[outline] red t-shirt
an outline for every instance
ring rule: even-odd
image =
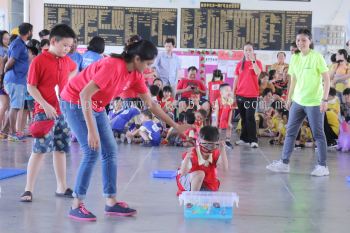
[[[88,83],[92,80],[99,87],[99,91],[92,96],[92,107],[94,111],[99,112],[103,111],[106,105],[109,104],[112,99],[118,96],[123,92],[132,90],[139,94],[144,94],[148,92],[143,76],[140,72],[136,71],[128,72],[126,62],[122,59],[110,57],[106,57],[92,64],[86,68],[74,78],[70,80],[62,92],[61,97],[66,101],[76,104],[80,104],[80,99],[79,94]]]
[[[212,105],[215,101],[217,99],[220,97],[220,85],[224,83],[223,81],[212,81],[208,83],[209,99],[209,100]]]
[[[59,92],[61,92],[67,83],[69,75],[72,72],[76,69],[76,64],[72,59],[67,56],[63,57],[58,57],[47,51],[44,51],[43,53],[34,58],[30,66],[28,73],[27,83],[31,85],[36,86],[44,99],[52,106],[53,106],[58,114],[61,114],[59,103],[55,90],[57,84],[59,88]],[[44,109],[35,101],[34,114],[40,113],[44,113]]]
[[[221,98],[218,98],[219,111],[218,118],[218,127],[221,129],[226,129],[228,128],[229,120],[230,113],[233,111],[233,104],[228,104],[230,103],[223,104]]]
[[[160,102],[161,109],[162,108],[164,108],[167,103],[174,103],[174,101],[175,101],[173,97],[171,97],[166,100],[163,98]],[[158,100],[158,97],[157,98]]]
[[[177,86],[178,91],[179,90],[187,88],[189,86],[198,87],[199,90],[204,91],[206,90],[206,88],[202,81],[198,80],[189,79],[185,78],[184,78],[180,80]],[[193,91],[185,91],[187,92],[183,92],[181,95],[182,98],[190,98]],[[201,96],[203,95],[202,93]]]
[[[217,168],[216,170],[218,160],[220,156],[220,152],[219,149],[213,151],[212,154],[213,161],[209,165],[207,168],[205,165],[199,165],[198,160],[198,155],[196,150],[196,146],[191,149],[191,162],[192,166],[189,172],[190,173],[191,173],[195,171],[202,171],[206,174],[205,175],[203,182],[203,186],[212,191],[218,191],[220,184],[219,180],[217,178]],[[181,186],[180,179],[181,175],[179,173],[176,178],[178,187],[178,190],[177,195],[181,194],[185,190],[182,185]],[[182,160],[186,157],[187,153],[186,151],[182,156]]]
[[[129,89],[119,94],[118,97],[122,98],[123,99],[132,98],[136,98],[138,97],[138,93],[132,89]]]
[[[252,62],[250,61],[245,61],[244,68],[245,69],[241,70],[242,62],[242,61],[238,63],[236,67],[235,74],[239,77],[235,94],[239,96],[245,97],[248,98],[254,98],[259,96],[259,89],[258,78],[254,71]],[[260,61],[256,60],[258,66],[262,71],[262,65]]]

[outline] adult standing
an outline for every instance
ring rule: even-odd
[[[9,98],[4,89],[4,85],[3,81],[4,75],[4,67],[7,60],[8,47],[10,42],[10,36],[8,32],[6,31],[0,31],[0,127],[1,129],[4,122],[4,120],[5,114],[8,109],[9,105]],[[2,135],[0,135],[0,136],[4,136]]]
[[[181,133],[189,126],[179,125],[172,120],[161,108],[157,103],[153,102],[143,77],[142,72],[152,64],[157,54],[157,48],[150,42],[146,40],[142,40],[125,47],[124,52],[120,55],[113,55],[90,65],[75,77],[69,81],[61,94],[62,100],[62,110],[69,125],[76,136],[80,145],[83,155],[79,170],[77,175],[76,184],[73,195],[75,196],[69,216],[74,219],[84,221],[95,221],[97,217],[85,208],[83,202],[87,192],[94,166],[100,154],[102,155],[102,166],[103,192],[106,204],[105,209],[105,213],[109,215],[120,216],[128,216],[136,214],[136,210],[129,208],[127,204],[117,201],[116,196],[117,189],[116,185],[117,177],[117,169],[116,165],[117,147],[109,121],[104,107],[113,99],[117,97],[121,92],[132,89],[138,93],[140,97],[153,113],[170,126],[175,128]]]
[[[165,46],[165,52],[160,53],[157,57],[155,61],[153,66],[155,67],[158,74],[158,76],[163,82],[164,86],[171,86],[173,90],[177,90],[176,89],[178,78],[180,74],[181,65],[181,61],[180,59],[173,51],[175,44],[175,40],[172,38],[167,38],[165,41],[164,48]]]
[[[235,74],[235,78],[233,86],[233,93],[234,99],[236,99],[238,108],[240,113],[242,128],[240,138],[240,140],[236,141],[236,145],[242,145],[249,144],[253,148],[258,148],[257,137],[257,133],[255,121],[255,113],[257,106],[257,98],[259,95],[259,89],[258,78],[262,70],[262,65],[261,61],[257,60],[254,52],[253,45],[248,41],[244,46],[244,55],[243,60],[238,63],[236,67]]]
[[[291,83],[286,106],[290,109],[286,135],[281,158],[280,160],[271,162],[266,168],[274,172],[282,172],[287,173],[290,171],[289,160],[294,148],[295,142],[298,132],[305,117],[307,116],[317,147],[318,163],[315,168],[310,174],[314,176],[325,176],[329,175],[329,171],[326,165],[327,149],[327,144],[324,132],[324,112],[326,112],[330,85],[330,81],[327,64],[321,54],[313,50],[312,35],[308,29],[300,29],[297,35],[296,40],[297,45],[300,52],[298,52],[292,56],[288,72],[291,76]]]
[[[32,36],[33,26],[28,23],[22,23],[19,27],[19,35],[10,45],[8,52],[8,59],[5,65],[4,71],[5,73],[4,82],[5,86],[5,90],[8,94],[10,99],[10,107],[9,116],[7,122],[2,130],[4,134],[9,133],[8,138],[10,140],[17,141],[23,139],[23,135],[21,135],[16,132],[16,128],[17,114],[20,109],[23,109],[24,105],[26,89],[26,78],[29,67],[29,60],[28,53],[26,45],[26,41],[30,40]]]

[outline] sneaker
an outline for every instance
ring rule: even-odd
[[[267,165],[266,168],[267,169],[274,172],[287,173],[291,172],[290,171],[290,169],[289,164],[286,164],[281,161],[283,160],[274,160],[271,164]]]
[[[225,141],[225,144],[228,149],[233,149],[233,146],[230,141]]]
[[[327,144],[328,149],[334,149],[338,147],[337,143],[336,142],[332,142],[332,143]]]
[[[8,135],[7,141],[8,139],[8,141],[17,142],[24,141],[25,137],[25,136],[22,135],[17,133],[13,135]]]
[[[316,165],[315,169],[311,172],[312,177],[313,176],[317,176],[319,177],[324,176],[328,176],[330,174],[329,171],[328,167],[326,166]]]
[[[105,213],[106,215],[115,216],[131,216],[136,214],[138,212],[134,209],[129,208],[127,204],[124,202],[118,202],[113,206],[105,206]]]
[[[250,147],[253,148],[258,148],[259,147],[258,144],[259,143],[253,142],[251,144],[250,142]]]
[[[296,143],[294,149],[296,150],[304,148],[306,146],[303,144],[299,144],[298,146]]]
[[[242,140],[239,140],[234,143],[237,145],[249,145],[249,143]]]
[[[81,203],[78,208],[74,209],[71,208],[70,212],[69,213],[69,218],[70,218],[81,221],[97,221],[96,216],[86,209],[83,203]]]

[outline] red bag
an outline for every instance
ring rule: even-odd
[[[32,137],[37,138],[41,138],[48,134],[54,125],[55,121],[53,120],[44,120],[40,121],[36,121],[32,122],[29,129],[31,133]]]

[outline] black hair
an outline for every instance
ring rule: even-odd
[[[165,43],[171,43],[174,47],[175,45],[175,40],[172,38],[167,38],[165,41]]]
[[[163,93],[168,92],[173,93],[172,88],[171,86],[164,86],[163,89]]]
[[[33,30],[33,25],[29,23],[23,23],[18,26],[19,32],[20,35],[23,36],[27,35],[29,32]]]
[[[219,77],[221,82],[223,79],[223,75],[220,69],[215,69],[213,72],[212,82],[216,80],[214,79],[217,77]]]
[[[243,58],[241,67],[241,71],[243,71],[246,59],[244,55]],[[248,41],[248,42],[245,43],[243,47],[248,46],[248,45],[253,47],[253,43],[252,43]]]
[[[195,115],[193,110],[187,110],[185,113],[184,118],[184,122],[185,120],[187,124],[194,124],[195,122]]]
[[[297,34],[298,35],[304,35],[308,37],[311,42],[312,38],[312,34],[310,30],[306,28],[303,28],[299,30]],[[309,47],[310,49],[314,49],[314,45],[312,41]],[[301,52],[302,51],[298,50],[294,52],[297,54]]]
[[[198,71],[198,69],[194,66],[189,66],[191,67],[188,67],[187,71],[190,72],[188,71],[195,70],[197,73]]]
[[[332,54],[330,58],[330,59],[332,63],[336,63],[336,54]]]
[[[32,40],[29,40],[26,46],[29,48],[30,47],[34,47],[39,51],[41,47],[40,48],[40,43],[39,41],[35,39],[30,39]]]
[[[269,93],[271,92],[272,94],[273,92],[271,88],[265,88],[263,91],[262,96],[264,97]]]
[[[126,46],[127,46],[134,43],[138,42],[142,40],[142,37],[136,34],[134,35],[132,35],[127,41],[125,45]]]
[[[344,88],[343,95],[350,95],[350,88],[346,88],[345,90]]]
[[[41,40],[40,44],[40,48],[42,48],[46,45],[50,46],[48,45],[50,45],[50,41],[48,39],[44,39],[42,40]]]
[[[283,109],[283,103],[284,105],[283,101],[277,100],[275,100],[275,101],[271,103],[271,106],[273,109],[278,111],[279,109]]]
[[[102,54],[104,52],[105,48],[105,41],[102,37],[96,36],[94,36],[89,42],[89,44],[87,48],[88,51],[92,51],[98,53],[98,54]]]
[[[206,119],[208,114],[206,110],[202,109],[200,109],[196,112],[200,113],[204,120],[205,119]]]
[[[46,36],[50,34],[50,31],[48,29],[44,29],[39,32],[39,36],[40,38]]]
[[[32,52],[31,53],[35,56],[37,56],[39,54],[39,50],[35,47],[27,47],[28,50]]]
[[[350,58],[349,58],[347,50],[343,49],[340,49],[336,52],[339,54],[344,56],[345,61],[349,62]]]
[[[335,88],[334,87],[330,87],[329,92],[329,96],[334,96],[332,97],[336,96],[337,92]]]
[[[276,74],[276,70],[270,70],[269,73],[269,80],[272,80],[275,74]]]
[[[277,56],[277,59],[279,54],[283,54],[284,56],[285,57],[286,57],[286,53],[284,51],[280,51],[278,52],[276,58]]]
[[[230,86],[230,84],[226,83],[222,83],[224,84],[220,84],[219,89],[220,90],[225,87]]]
[[[199,136],[200,138],[210,142],[215,142],[219,141],[219,132],[218,128],[211,126],[205,126],[200,129]]]
[[[283,116],[286,116],[288,120],[289,115],[289,111],[283,108],[282,110],[282,114],[281,115],[283,119]]]
[[[259,76],[259,80],[266,76],[270,77],[268,76],[270,75],[266,72],[262,71]]]
[[[152,112],[148,109],[144,110],[140,113],[142,114],[149,118],[150,119],[154,118],[153,117],[153,116]]]
[[[281,97],[283,94],[283,90],[279,88],[276,89],[274,94],[275,94]]]
[[[51,38],[49,39],[55,38],[56,41],[59,41],[64,38],[71,38],[75,39],[76,37],[76,35],[73,29],[69,26],[65,24],[56,24],[51,30],[49,38]]]
[[[297,48],[296,42],[294,41],[293,41],[290,46],[294,48]]]
[[[3,42],[3,38],[5,34],[10,34],[5,30],[1,31],[0,32],[0,46],[4,46]]]
[[[10,37],[10,44],[19,36],[15,34],[14,35],[13,33]]]
[[[151,42],[147,40],[142,40],[135,43],[132,43],[126,46],[125,46],[124,50],[122,54],[111,54],[111,57],[123,59],[127,63],[131,62],[134,57],[139,56],[141,61],[149,60],[153,60],[158,54],[158,51],[155,45]]]
[[[162,85],[163,84],[163,80],[159,78],[155,78],[153,81],[153,85],[156,81],[161,81]]]
[[[154,96],[158,96],[160,90],[158,86],[156,85],[152,85],[149,87],[151,95]]]

